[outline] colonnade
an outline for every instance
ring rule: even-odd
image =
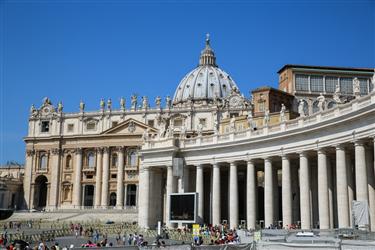
[[[275,225],[280,221],[285,228],[298,223],[302,229],[321,228],[319,229],[342,228],[352,227],[351,204],[353,200],[366,201],[370,209],[370,226],[373,232],[375,228],[375,214],[374,137],[366,139],[324,147],[317,146],[315,150],[303,150],[291,153],[280,152],[280,154],[253,158],[249,155],[243,160],[216,162],[208,164],[189,165],[188,160],[184,175],[189,174],[196,180],[189,180],[190,187],[184,190],[198,193],[198,222],[217,225],[226,220],[231,228],[237,228],[241,222],[246,221],[247,229],[254,229],[259,221],[264,220],[264,227]],[[149,198],[152,193],[148,184],[153,177],[153,167],[143,166],[141,170],[141,187],[139,215],[139,222],[141,226],[150,226],[152,218],[149,218],[150,207]],[[165,213],[164,221],[170,226],[168,213],[170,205],[169,194],[180,190],[173,187],[177,179],[173,175],[172,166],[168,166],[166,173]],[[260,216],[259,205],[260,198],[259,186],[264,186],[264,216]],[[239,212],[242,196],[245,200],[245,208],[241,208],[245,215],[240,218]],[[239,173],[245,174],[244,185],[239,186]],[[224,175],[228,174],[228,185],[223,185]],[[205,173],[210,176],[210,181],[205,177]],[[209,196],[205,190],[209,188]],[[280,196],[278,190],[281,185]],[[225,191],[229,195],[222,195]],[[263,171],[263,175],[257,174]],[[209,197],[208,203],[205,197]],[[222,213],[223,209],[228,212]]]

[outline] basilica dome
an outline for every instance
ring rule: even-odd
[[[175,92],[173,102],[174,105],[180,104],[188,102],[205,101],[208,103],[215,99],[224,98],[230,94],[232,89],[238,89],[233,79],[224,71],[216,65],[216,57],[210,45],[209,35],[206,39],[206,45],[201,53],[198,67],[187,74],[180,82]]]

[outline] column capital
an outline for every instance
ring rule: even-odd
[[[52,150],[51,148],[51,153],[54,155],[59,155],[61,153],[61,149],[59,148],[53,148]]]
[[[281,156],[282,160],[290,160],[290,157],[292,157],[288,154],[284,154],[284,152]]]
[[[247,161],[246,161],[248,165],[250,164],[254,164],[254,159],[247,159]]]
[[[266,156],[268,157],[264,157],[263,160],[266,162],[272,162],[272,157],[270,156]]]
[[[317,147],[317,153],[320,154],[327,154],[327,148],[323,147]]]
[[[103,148],[101,147],[97,147],[96,150],[97,153],[102,154],[103,152]]]
[[[235,161],[231,161],[229,162],[230,166],[236,166],[239,164]]]
[[[110,149],[109,151],[109,147],[104,147],[102,149],[104,154],[105,153],[109,153]]]
[[[301,157],[307,157],[308,155],[307,151],[297,151],[297,154]]]
[[[355,147],[358,146],[364,146],[365,144],[364,140],[360,139],[355,139],[357,140],[353,140],[354,145]]]
[[[28,156],[33,156],[35,154],[35,150],[31,149],[33,150],[26,150],[27,157]]]
[[[203,169],[203,164],[200,164],[196,165],[196,168],[199,169]]]
[[[74,149],[75,154],[82,154],[83,148],[79,147]]]
[[[218,168],[219,167],[219,163],[215,162],[213,162],[210,164],[214,167],[212,168]]]

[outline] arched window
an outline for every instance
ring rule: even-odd
[[[137,153],[135,151],[131,151],[133,152],[130,152],[129,157],[129,162],[128,162],[130,166],[137,166],[138,164],[138,160]]]
[[[313,104],[313,113],[319,112],[319,106],[318,108],[319,101],[315,101]]]
[[[118,165],[118,158],[117,154],[112,154],[111,165],[113,167],[117,167]]]
[[[89,152],[87,155],[87,166],[90,168],[94,168],[95,166],[95,156],[93,152]]]
[[[68,155],[66,158],[66,166],[65,164],[66,169],[71,169],[72,158],[71,155]]]
[[[110,200],[109,205],[112,206],[116,206],[116,193],[114,192],[113,191],[110,195]]]
[[[47,168],[47,163],[48,159],[46,154],[42,154],[40,157],[40,163],[39,168],[42,170],[46,170]]]

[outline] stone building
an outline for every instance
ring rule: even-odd
[[[370,92],[375,81],[368,68],[365,75],[358,73],[352,75],[352,93],[336,88],[333,93],[328,91],[320,93],[296,92],[298,82],[280,83],[279,90],[265,87],[254,90],[251,98],[246,98],[241,92],[232,77],[218,66],[214,52],[207,37],[205,47],[201,52],[198,66],[183,77],[177,87],[173,98],[157,97],[153,106],[145,95],[139,104],[137,96],[131,96],[131,104],[127,108],[125,99],[121,99],[119,108],[115,108],[111,100],[101,100],[98,111],[86,111],[84,101],[79,104],[79,112],[65,113],[61,102],[55,107],[47,97],[39,108],[32,106],[30,113],[28,134],[26,138],[26,156],[24,186],[27,208],[66,209],[137,209],[139,226],[152,228],[161,220],[169,226],[175,226],[170,219],[170,193],[196,192],[198,196],[198,222],[217,224],[227,221],[231,227],[237,227],[242,223],[251,228],[273,224],[291,225],[300,224],[302,228],[319,228],[349,227],[352,223],[349,203],[354,200],[365,201],[369,205],[371,214],[371,229],[375,229],[374,141],[375,131],[375,92]],[[307,100],[315,97],[318,102],[316,111]],[[182,162],[182,171],[176,171],[176,161]],[[316,67],[314,73],[325,74],[326,70]],[[365,92],[362,78],[366,79],[367,87]],[[328,105],[330,98],[335,101],[335,105]]]
[[[0,209],[7,209],[9,208],[17,210],[18,209],[23,208],[24,204],[23,185],[23,176],[24,170],[22,165],[16,164],[8,164],[0,167]]]

